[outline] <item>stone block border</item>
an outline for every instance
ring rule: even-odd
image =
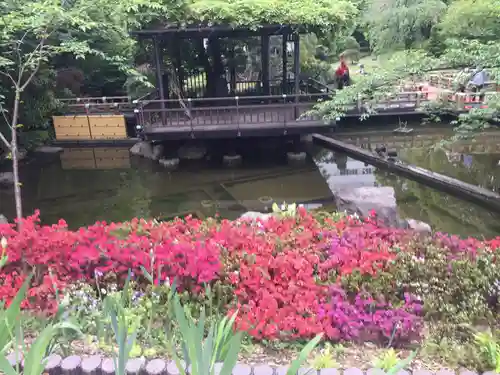
[[[114,362],[112,358],[106,358],[98,355],[81,357],[81,356],[74,355],[64,358],[56,354],[49,356],[45,370],[45,375],[114,375]],[[181,375],[174,361],[170,361],[162,359],[147,360],[143,358],[135,358],[128,361],[126,367],[126,371],[127,375]],[[232,375],[286,375],[289,366],[283,366],[275,367],[264,364],[252,366],[242,363],[238,363],[232,371]],[[317,370],[306,368],[300,368],[297,375],[383,375],[384,371],[374,368],[364,371],[356,367],[352,367],[343,370],[332,368]],[[434,372],[419,369],[412,371],[402,370],[396,375],[481,375],[476,372],[463,369],[456,371],[444,369]],[[14,366],[18,361],[14,353],[8,356],[9,362]],[[216,363],[214,370],[215,375],[219,374],[222,367],[222,363]],[[482,375],[500,375],[493,371],[482,373]],[[21,359],[21,368],[24,363]]]

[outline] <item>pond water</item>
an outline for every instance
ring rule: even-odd
[[[335,210],[333,192],[338,188],[368,186],[392,186],[395,190],[401,216],[426,221],[436,230],[457,234],[490,237],[500,234],[500,223],[498,216],[473,204],[459,200],[415,182],[381,171],[340,154],[310,146],[307,160],[302,165],[290,165],[286,159],[287,146],[265,145],[252,140],[241,151],[244,163],[238,168],[225,168],[220,161],[224,148],[219,145],[209,153],[211,160],[182,162],[178,171],[169,172],[157,163],[129,156],[128,148],[66,148],[62,154],[39,157],[25,164],[21,170],[25,214],[32,213],[34,209],[40,209],[43,222],[52,223],[63,217],[73,229],[99,220],[121,221],[136,217],[149,217],[168,218],[190,214],[203,218],[218,212],[221,216],[233,219],[248,211],[263,211],[270,208],[269,197],[278,202],[292,202],[303,203],[309,208],[323,207],[328,210]],[[341,135],[367,148],[383,142],[397,149],[401,158],[417,165],[494,190],[500,189],[500,150],[496,152],[496,145],[472,147],[466,144],[449,152],[439,151],[430,152],[428,147],[431,137],[427,135],[405,137],[395,136],[388,132],[379,131],[371,133]],[[11,218],[14,212],[13,196],[9,188],[0,191],[0,212]],[[443,138],[443,133],[435,132],[432,139]]]

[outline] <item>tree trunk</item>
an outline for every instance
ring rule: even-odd
[[[17,223],[18,229],[21,225],[21,221],[23,216],[22,211],[22,205],[21,186],[19,178],[18,162],[17,127],[19,109],[20,97],[20,92],[18,88],[16,90],[14,105],[12,117],[11,130],[11,150],[13,170],[14,184],[14,190],[16,213]]]

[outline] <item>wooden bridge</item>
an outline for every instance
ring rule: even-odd
[[[230,138],[260,136],[278,136],[321,132],[335,125],[307,113],[318,101],[327,99],[329,93],[301,93],[296,95],[292,94],[212,98],[189,98],[185,100],[186,108],[181,107],[177,99],[153,99],[145,98],[133,101],[128,97],[74,99],[68,102],[66,115],[53,117],[57,141],[120,140],[135,136],[135,125],[139,125],[141,134],[147,139],[156,140],[206,138]],[[368,107],[373,111],[370,115],[392,115],[425,114],[424,106],[439,98],[449,103],[450,109],[457,113],[465,112],[473,108],[487,108],[488,92],[480,102],[477,95],[469,93],[454,93],[444,90],[436,93],[422,92],[402,92],[389,96],[376,98],[368,103],[360,101],[346,108],[348,117],[357,117],[366,112]]]

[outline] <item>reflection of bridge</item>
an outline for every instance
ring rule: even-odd
[[[390,149],[427,148],[432,146],[447,138],[441,133],[398,135],[389,133],[384,135],[371,135],[367,136],[344,133],[336,135],[335,138],[365,149],[373,149],[378,146],[383,145]],[[500,132],[496,131],[486,132],[475,135],[473,139],[464,140],[460,140],[453,143],[449,147],[452,152],[478,154],[489,154],[500,153]]]
[[[61,163],[43,167],[41,173],[31,175],[32,181],[26,191],[27,197],[26,207],[40,208],[45,218],[63,216],[76,221],[90,211],[100,212],[98,217],[102,217],[102,207],[106,207],[106,219],[121,220],[125,216],[135,216],[133,205],[150,216],[166,218],[191,214],[198,216],[212,215],[218,210],[224,217],[235,218],[247,210],[262,210],[265,205],[262,198],[267,196],[280,203],[284,201],[301,203],[328,202],[332,201],[332,193],[317,167],[310,160],[305,166],[283,166],[275,165],[247,169],[209,168],[200,173],[196,170],[181,169],[173,173],[165,173],[161,166],[152,164],[146,160],[131,157],[127,148],[98,148],[66,148],[60,155]],[[9,207],[6,213],[13,212],[13,207]],[[84,183],[92,180],[92,184]]]

